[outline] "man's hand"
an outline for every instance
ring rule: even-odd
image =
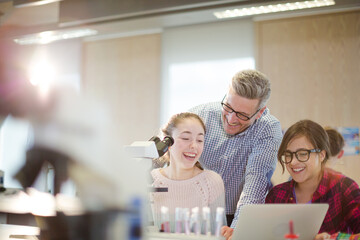
[[[314,239],[315,240],[326,240],[330,239],[330,234],[329,234],[325,232],[322,233],[318,234],[317,234]]]
[[[234,229],[227,226],[223,226],[221,229],[221,235],[223,235],[226,239],[227,240],[231,240],[231,239]]]

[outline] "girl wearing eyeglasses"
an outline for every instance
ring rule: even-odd
[[[320,125],[310,120],[302,120],[291,126],[285,133],[277,155],[278,159],[284,171],[285,167],[290,174],[293,180],[277,185],[271,189],[266,198],[266,203],[329,203],[329,208],[319,232],[315,239],[328,239],[330,235],[338,232],[349,233],[360,233],[360,190],[358,184],[351,179],[341,174],[326,169],[325,164],[330,155],[329,142],[327,133]]]

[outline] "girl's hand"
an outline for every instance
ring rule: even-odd
[[[223,226],[221,229],[221,235],[223,235],[226,239],[227,240],[231,240],[231,239],[234,229],[227,226]]]

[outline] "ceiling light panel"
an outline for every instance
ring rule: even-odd
[[[63,1],[61,0],[13,0],[13,4],[15,8],[30,7],[36,6],[43,5],[51,3]]]
[[[70,39],[83,37],[95,35],[97,34],[97,31],[92,29],[75,29],[75,30],[53,31],[48,31],[35,34],[27,35],[17,39],[14,39],[14,42],[21,45],[42,44],[45,44],[50,43],[56,41]]]
[[[214,14],[218,19],[238,17],[270,13],[272,13],[288,11],[304,9],[319,7],[330,6],[335,4],[335,0],[314,0],[312,1],[305,1],[291,2],[278,4],[259,6],[246,8],[242,8],[222,11],[218,12],[214,12]]]

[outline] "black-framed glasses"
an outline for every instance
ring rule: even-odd
[[[233,109],[228,105],[224,103],[224,98],[225,100],[226,94],[221,102],[222,107],[225,111],[229,113],[233,113],[234,112],[238,118],[244,121],[248,121],[257,114],[260,110],[260,108],[251,116],[250,117],[245,115],[241,113],[236,111]]]
[[[309,149],[311,150],[305,149],[300,149],[295,152],[287,151],[285,151],[281,157],[281,161],[286,164],[292,163],[293,155],[295,155],[298,161],[301,162],[305,162],[309,160],[311,152],[312,153],[319,153],[322,151],[319,149]]]

